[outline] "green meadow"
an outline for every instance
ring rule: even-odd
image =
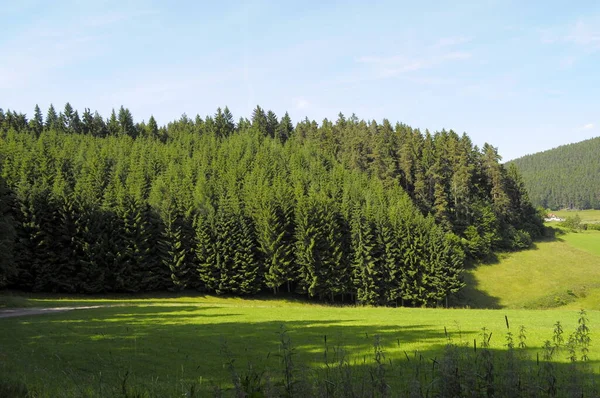
[[[537,242],[533,249],[519,252],[500,254],[498,261],[478,266],[474,269],[467,271],[466,276],[468,286],[463,293],[465,304],[472,307],[497,308],[526,308],[533,309],[564,308],[600,310],[600,231],[585,231],[560,235],[552,240]]]
[[[581,223],[600,223],[600,210],[588,209],[590,210],[563,210],[552,211],[550,212],[562,218],[572,217],[578,215],[581,219]]]
[[[281,300],[247,300],[198,297],[194,298],[159,299],[141,302],[122,300],[110,300],[111,307],[5,319],[0,319],[1,375],[3,379],[22,382],[32,389],[48,396],[112,395],[125,378],[132,385],[160,396],[170,396],[174,391],[183,393],[195,384],[201,391],[211,391],[216,386],[227,388],[231,387],[230,376],[225,364],[232,358],[244,369],[249,363],[260,369],[277,368],[279,360],[280,334],[284,327],[295,348],[295,360],[307,366],[322,366],[325,336],[329,345],[343,347],[348,353],[349,363],[359,366],[373,356],[373,342],[376,335],[380,336],[387,360],[401,365],[416,357],[435,358],[450,339],[459,345],[472,346],[474,340],[481,340],[482,327],[491,332],[490,346],[494,349],[505,349],[506,315],[516,335],[519,325],[525,325],[528,346],[532,356],[539,352],[545,340],[551,339],[555,322],[561,320],[568,335],[577,324],[577,312],[572,310],[508,310],[380,308],[334,307],[298,303]],[[600,325],[600,312],[589,311],[593,343],[600,337],[593,325]],[[591,345],[590,359],[600,358],[600,345]],[[567,353],[556,358],[562,362],[567,362]],[[43,305],[60,304],[47,299]]]
[[[0,306],[8,307],[102,306],[90,309],[0,319],[0,380],[27,386],[30,396],[122,396],[129,386],[145,393],[138,396],[190,396],[190,391],[199,391],[202,397],[218,390],[232,391],[232,363],[239,371],[263,375],[282,366],[282,339],[289,338],[293,347],[294,363],[307,369],[323,369],[328,366],[324,360],[327,347],[335,347],[335,353],[343,352],[349,366],[359,368],[373,362],[374,342],[378,339],[385,355],[390,385],[406,383],[412,376],[409,365],[418,359],[429,366],[439,357],[449,341],[467,351],[481,344],[484,332],[488,338],[491,350],[507,350],[507,320],[515,340],[521,325],[525,326],[526,344],[525,355],[533,364],[542,356],[545,340],[552,341],[556,322],[560,320],[566,337],[577,328],[578,310],[585,307],[589,318],[591,345],[589,354],[591,369],[598,369],[600,354],[600,255],[599,251],[600,231],[564,234],[553,240],[538,242],[534,249],[501,255],[496,263],[481,265],[466,272],[468,287],[459,299],[461,308],[447,309],[358,307],[313,304],[296,298],[245,299],[196,295],[121,296],[97,297],[78,296],[66,298],[44,295],[5,295],[0,298]],[[569,362],[567,351],[560,351],[551,359],[560,366]],[[276,379],[282,375],[274,370],[272,377]]]

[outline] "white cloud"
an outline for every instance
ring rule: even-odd
[[[582,129],[587,130],[593,129],[594,128],[594,124],[592,123],[587,123],[589,124],[585,124],[582,128]]]
[[[359,57],[356,61],[361,64],[370,66],[374,72],[377,78],[386,78],[395,77],[402,74],[413,72],[425,69],[429,69],[450,61],[457,61],[470,59],[472,57],[471,53],[462,51],[451,51],[453,52],[437,53],[418,57],[396,56],[379,57],[377,56],[365,56]]]
[[[600,50],[600,18],[589,18],[585,20],[581,18],[573,24],[559,27],[540,29],[540,39],[542,43],[549,44],[569,44],[588,52],[594,52]]]
[[[565,38],[565,41],[573,43],[584,47],[590,50],[600,50],[600,29],[597,24],[592,24],[579,20],[570,30],[568,34]]]
[[[299,110],[302,110],[307,108],[311,105],[309,101],[304,98],[297,98],[295,101],[295,108]]]

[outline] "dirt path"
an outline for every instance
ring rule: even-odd
[[[88,306],[66,307],[39,308],[14,308],[0,309],[0,318],[16,317],[21,316],[38,315],[52,313],[69,311],[83,309],[91,309],[109,307],[108,305],[98,305],[94,306]]]

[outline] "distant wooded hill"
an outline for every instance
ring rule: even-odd
[[[590,209],[600,209],[600,137],[562,146],[546,151],[522,157],[511,162],[515,164],[521,173],[529,194],[530,199],[535,205],[552,209],[567,208]]]

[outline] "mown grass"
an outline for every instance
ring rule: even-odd
[[[373,337],[379,335],[386,353],[386,360],[400,363],[418,354],[432,359],[439,355],[449,338],[470,346],[485,326],[492,333],[491,348],[502,349],[505,344],[505,314],[513,326],[525,325],[527,329],[527,343],[531,350],[540,349],[544,341],[552,338],[553,325],[558,320],[562,321],[568,333],[576,323],[577,311],[484,310],[336,307],[304,304],[275,300],[248,300],[207,297],[157,298],[141,303],[136,300],[106,300],[112,307],[67,312],[18,318],[0,319],[0,380],[18,381],[49,396],[113,395],[124,379],[131,385],[152,391],[158,396],[172,396],[173,392],[184,393],[194,383],[203,391],[211,391],[214,386],[231,387],[224,347],[236,357],[236,364],[244,369],[249,362],[258,368],[278,368],[281,327],[286,328],[295,348],[296,362],[311,366],[321,366],[323,359],[323,342],[326,335],[330,346],[343,346],[351,362],[358,366],[373,355]],[[589,314],[593,342],[599,339],[593,325],[600,325],[600,313],[592,310]],[[600,359],[600,345],[592,346],[589,358]],[[55,306],[63,302],[45,297],[46,303]],[[77,300],[78,303],[93,304],[94,300]],[[567,362],[564,355],[556,359]]]
[[[561,238],[571,246],[591,253],[600,256],[600,231],[590,230],[592,231],[582,231],[575,233],[569,233],[561,237]]]
[[[595,210],[591,209],[589,210],[562,210],[552,211],[550,212],[562,218],[572,217],[579,214],[582,223],[600,223],[600,210]]]

